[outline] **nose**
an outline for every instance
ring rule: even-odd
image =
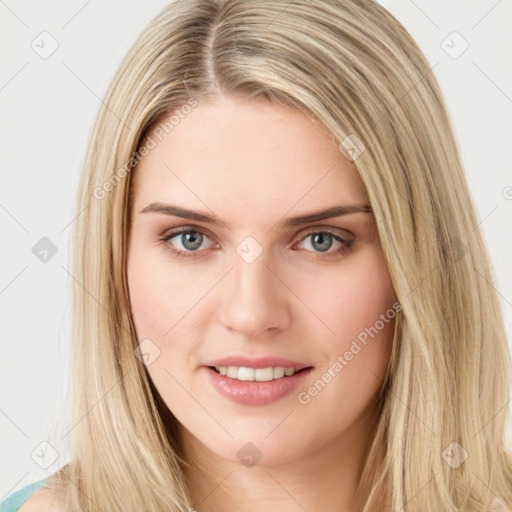
[[[272,267],[266,257],[261,256],[249,264],[237,255],[234,259],[233,269],[226,278],[223,288],[221,303],[219,310],[219,320],[223,326],[234,334],[250,339],[259,339],[286,328],[290,322],[289,292],[279,277],[277,272]]]

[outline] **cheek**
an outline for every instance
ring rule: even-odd
[[[169,409],[176,410],[186,409],[190,397],[178,383],[184,381],[185,376],[184,372],[193,351],[194,343],[186,334],[190,332],[189,323],[194,314],[189,311],[197,301],[200,290],[190,285],[190,274],[170,269],[165,260],[157,250],[137,246],[130,249],[128,254],[127,271],[131,311],[139,342],[144,341],[145,351],[150,353],[151,363],[146,366],[147,372]],[[176,339],[185,339],[187,343],[176,343]]]
[[[146,247],[142,244],[135,244],[129,249],[127,265],[127,275],[132,315],[139,337],[147,337],[155,340],[159,344],[169,337],[191,318],[190,312],[198,301],[207,291],[207,285],[212,286],[207,281],[195,282],[190,281],[194,277],[189,271],[170,262],[163,247],[150,246]]]
[[[365,331],[372,327],[387,311],[392,319],[395,315],[392,307],[394,300],[394,292],[389,273],[379,246],[375,245],[368,245],[353,258],[344,262],[334,271],[330,269],[326,270],[324,275],[316,276],[313,281],[309,277],[302,287],[304,300],[329,328],[329,332],[325,329],[327,346],[341,350],[355,338],[362,333],[363,339]],[[384,325],[378,324],[379,331],[390,332],[389,319]]]
[[[174,271],[170,273],[170,269],[165,263],[165,258],[157,257],[159,250],[134,247],[130,249],[127,264],[127,274],[132,315],[139,338],[149,338],[160,344],[163,338],[185,313],[187,306],[193,299],[190,286],[186,282],[185,277],[182,273]]]
[[[162,287],[157,278],[158,273],[158,269],[153,266],[145,265],[142,260],[132,253],[127,269],[131,310],[139,339],[144,338],[150,338],[154,340],[157,334],[160,330],[155,322],[165,317],[165,301],[161,300]]]
[[[391,353],[396,312],[393,306],[396,300],[390,276],[383,256],[379,248],[373,246],[344,268],[339,274],[332,286],[328,288],[324,320],[335,333],[322,346],[328,358],[321,370],[326,376],[319,381],[308,383],[313,396],[320,396],[311,401],[311,410],[319,414],[327,404],[337,404],[331,409],[333,424],[343,423],[347,417],[355,417],[365,409],[382,384]]]

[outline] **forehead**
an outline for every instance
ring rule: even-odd
[[[301,112],[281,106],[243,98],[222,96],[213,102],[199,103],[188,112],[167,125],[167,131],[162,128],[166,119],[150,133],[144,144],[152,147],[135,168],[135,207],[139,209],[152,201],[165,202],[170,199],[205,210],[205,204],[214,211],[219,208],[224,211],[231,205],[236,209],[243,205],[251,205],[252,210],[271,209],[277,213],[286,211],[299,201],[304,208],[328,205],[361,203],[367,201],[365,191],[354,165],[339,151],[335,140]]]

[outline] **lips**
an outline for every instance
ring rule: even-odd
[[[221,395],[233,401],[243,405],[266,405],[281,399],[293,391],[313,369],[311,365],[279,357],[268,357],[250,358],[242,356],[232,356],[221,359],[208,361],[204,366],[208,380]]]

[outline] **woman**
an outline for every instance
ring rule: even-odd
[[[71,462],[49,477],[20,510],[113,511],[321,510],[326,511],[504,511],[512,501],[511,459],[503,444],[509,396],[509,355],[490,267],[441,93],[427,61],[402,25],[374,1],[182,0],[171,3],[147,27],[125,57],[106,96],[91,139],[79,189],[74,260],[75,295],[72,381]]]

